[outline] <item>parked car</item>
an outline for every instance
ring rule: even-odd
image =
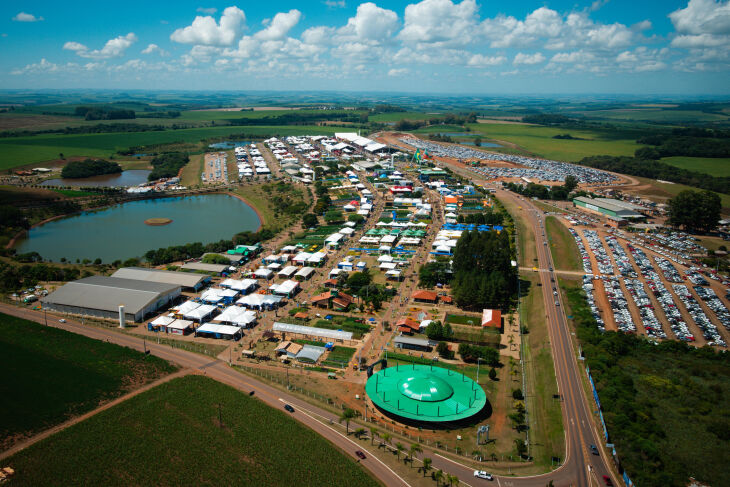
[[[62,318],[58,320],[60,323],[66,323],[66,320]]]
[[[361,451],[359,450],[355,452],[355,455],[359,458],[364,460],[365,458],[366,460],[366,455]]]
[[[493,476],[487,472],[483,470],[478,470],[474,471],[474,477],[487,480],[493,480]]]

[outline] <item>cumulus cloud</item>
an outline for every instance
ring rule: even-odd
[[[438,42],[464,45],[470,42],[472,32],[477,21],[477,6],[475,0],[464,0],[456,5],[450,0],[424,0],[416,4],[409,4],[405,10],[404,27],[398,35],[400,39],[407,42],[433,43]]]
[[[467,65],[473,67],[485,67],[498,65],[502,64],[507,61],[507,58],[503,56],[487,56],[480,54],[474,54],[467,60]]]
[[[277,13],[274,17],[268,24],[266,28],[254,34],[256,38],[264,41],[281,40],[285,38],[289,32],[299,21],[301,17],[301,11],[293,9],[285,13]]]
[[[80,57],[95,59],[108,59],[122,56],[124,53],[137,39],[136,35],[130,32],[125,36],[120,36],[110,40],[106,43],[102,49],[90,50],[83,44],[74,41],[66,42],[62,48],[73,51]]]
[[[199,13],[202,13],[208,15],[213,15],[217,12],[217,8],[213,7],[207,7],[209,8],[203,7],[199,7],[195,10]]]
[[[229,46],[233,44],[240,35],[243,29],[245,22],[245,15],[243,11],[237,7],[231,6],[224,10],[218,24],[212,16],[196,16],[192,24],[186,27],[175,30],[171,35],[170,39],[175,42],[186,44],[213,46]]]
[[[355,16],[348,19],[347,24],[338,30],[338,36],[351,40],[372,41],[378,42],[391,38],[399,26],[398,16],[394,11],[381,8],[372,2],[368,2],[359,5]]]
[[[700,35],[704,34],[725,35],[730,34],[730,1],[700,0],[690,0],[686,8],[677,10],[669,14],[669,16],[676,30],[681,33]]]
[[[158,44],[150,43],[145,49],[140,52],[143,54],[152,54],[157,53],[162,56],[168,55],[167,51],[164,50],[157,45]]]
[[[527,54],[520,52],[515,55],[513,62],[514,65],[532,65],[541,63],[545,61],[545,57],[542,53],[538,52],[533,54]]]
[[[676,68],[685,71],[708,71],[726,69],[730,67],[728,56],[720,54],[730,49],[730,1],[700,0],[690,0],[685,8],[676,10],[668,15],[675,28],[677,34],[670,43],[671,47],[689,50],[689,56],[676,63]]]
[[[35,22],[42,21],[45,19],[41,16],[36,17],[35,15],[24,12],[20,12],[12,18],[13,21],[20,22]]]
[[[407,68],[392,68],[387,73],[389,77],[401,77],[406,75],[410,73],[410,70]]]

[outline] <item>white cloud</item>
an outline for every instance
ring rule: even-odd
[[[378,43],[392,37],[399,26],[398,16],[394,11],[381,8],[372,2],[368,2],[359,5],[355,16],[348,19],[347,24],[338,30],[338,35],[343,38],[351,40],[372,41]]]
[[[164,49],[160,48],[157,44],[151,43],[145,49],[140,52],[143,54],[152,54],[157,53],[161,56],[164,56],[168,54]]]
[[[137,39],[136,35],[130,32],[125,36],[120,36],[110,40],[106,43],[102,49],[90,51],[85,45],[74,41],[66,42],[62,48],[73,51],[80,57],[96,59],[108,59],[122,56],[124,53]]]
[[[407,68],[393,68],[388,71],[387,75],[390,77],[401,77],[406,75],[410,73],[410,70]]]
[[[515,55],[513,62],[514,65],[532,65],[542,63],[545,59],[544,55],[539,52],[532,54],[527,54],[520,52]]]
[[[301,17],[301,13],[299,10],[293,9],[285,13],[277,13],[273,19],[271,20],[266,28],[256,33],[254,37],[263,41],[272,40],[281,40],[285,38],[289,32],[299,21]]]
[[[345,0],[324,0],[324,2],[323,2],[327,7],[332,8],[343,8],[347,5],[346,4]]]
[[[676,30],[681,33],[698,35],[705,34],[725,35],[730,33],[730,1],[700,0],[690,0],[686,8],[677,10],[669,14],[669,16]]]
[[[502,64],[507,61],[507,58],[503,56],[487,56],[480,54],[475,54],[471,56],[467,62],[467,65],[473,67],[485,67],[498,65]]]
[[[632,30],[637,31],[642,31],[647,30],[652,28],[652,22],[648,20],[644,20],[642,21],[637,23],[631,26]]]
[[[424,0],[419,3],[408,5],[405,10],[405,16],[404,27],[398,35],[400,39],[406,42],[434,43],[438,42],[465,45],[469,43],[477,20],[477,6],[475,0],[464,0],[456,5],[450,0]]]
[[[170,37],[171,40],[179,43],[212,46],[231,46],[240,35],[245,23],[245,15],[243,11],[237,7],[233,6],[225,9],[218,25],[213,17],[209,16],[196,16],[192,24],[186,27],[175,30]]]
[[[709,34],[700,34],[698,35],[681,35],[674,38],[671,43],[671,47],[684,48],[691,48],[714,47],[727,45],[729,42],[728,36],[721,36]]]
[[[572,64],[579,63],[583,63],[595,60],[597,58],[593,54],[588,52],[582,51],[575,51],[573,52],[568,52],[558,53],[553,56],[550,61],[552,63],[568,63]]]
[[[36,17],[35,15],[24,12],[20,12],[12,18],[13,21],[22,22],[35,22],[42,21],[45,19],[41,16]]]
[[[195,10],[199,13],[202,13],[208,15],[213,15],[217,12],[217,8],[213,7],[207,7],[209,8],[203,7],[199,7]]]

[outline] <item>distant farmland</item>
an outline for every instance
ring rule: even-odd
[[[18,440],[87,412],[145,383],[174,371],[176,367],[156,357],[148,357],[131,349],[95,340],[76,334],[0,313],[0,395],[3,399],[0,403],[0,449],[5,449]]]
[[[180,485],[243,485],[261,487],[298,486],[367,487],[379,485],[364,469],[327,441],[288,416],[237,390],[201,376],[186,376],[163,384],[96,415],[30,447],[5,461],[18,472],[11,485],[28,486],[57,484],[61,478],[66,485],[143,486]],[[219,406],[223,425],[219,426]]]

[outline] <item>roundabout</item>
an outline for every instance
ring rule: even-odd
[[[366,383],[366,393],[375,406],[386,415],[408,422],[441,423],[463,421],[481,412],[487,402],[486,393],[476,382],[462,374],[451,370],[430,365],[409,364],[385,368],[373,374]]]

